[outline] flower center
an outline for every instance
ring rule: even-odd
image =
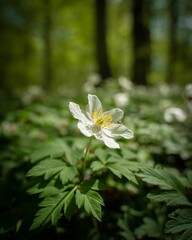
[[[92,116],[92,120],[97,127],[105,128],[109,128],[111,123],[112,123],[112,116],[108,113],[103,113],[102,109],[101,109],[97,111],[93,111]]]

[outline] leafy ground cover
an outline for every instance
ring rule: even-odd
[[[123,138],[117,139],[121,149],[112,149],[105,146],[103,142],[93,139],[91,145],[87,149],[86,170],[83,166],[83,161],[89,139],[82,134],[77,127],[77,122],[70,113],[68,105],[71,100],[85,108],[87,99],[87,87],[82,95],[70,97],[66,97],[61,94],[47,95],[38,89],[33,87],[17,98],[14,109],[6,112],[2,118],[0,129],[0,162],[0,187],[1,193],[0,204],[0,235],[2,239],[67,239],[122,239],[135,240],[139,239],[192,240],[192,173],[191,98],[185,89],[177,86],[137,87],[126,80],[122,80],[118,82],[109,82],[103,89],[94,89],[90,82],[88,91],[98,96],[106,110],[119,106],[124,112],[123,124],[134,132],[134,138],[128,140]]]

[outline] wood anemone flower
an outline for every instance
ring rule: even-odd
[[[115,108],[109,111],[103,111],[101,102],[96,95],[88,94],[88,103],[85,111],[82,111],[79,105],[75,103],[71,102],[69,104],[69,108],[74,118],[78,120],[78,124],[77,125],[80,130],[85,136],[89,137],[93,136],[97,139],[103,141],[106,146],[110,148],[120,148],[119,144],[114,140],[118,137],[122,137],[126,139],[130,139],[133,138],[133,132],[121,123],[121,119],[123,118],[124,113],[120,108]]]

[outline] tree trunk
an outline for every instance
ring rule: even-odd
[[[177,10],[176,6],[177,4],[177,0],[169,0],[168,3],[168,9],[169,25],[168,32],[169,36],[168,43],[168,59],[167,66],[166,81],[169,83],[173,83],[174,81],[174,68],[175,62],[177,58],[177,42],[176,37],[177,19]]]
[[[98,72],[101,78],[101,83],[100,81],[99,86],[103,85],[107,78],[111,77],[111,71],[110,66],[108,60],[107,45],[106,41],[107,29],[106,21],[107,15],[107,5],[106,0],[96,0],[95,5],[96,3],[96,59],[98,68],[97,72]]]
[[[51,0],[44,0],[44,37],[44,77],[43,86],[45,90],[50,90],[51,88],[53,76],[52,61],[52,55],[51,36],[52,25],[51,8]]]
[[[133,0],[132,3],[133,25],[133,60],[132,81],[136,84],[146,85],[148,81],[147,80],[148,74],[150,70],[150,55],[151,51],[150,44],[151,46],[150,35],[150,6],[151,4],[149,0]]]

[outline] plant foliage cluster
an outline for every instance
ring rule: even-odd
[[[109,149],[101,142],[94,139],[87,150],[88,154],[85,167],[83,161],[89,139],[82,135],[77,128],[76,121],[71,115],[68,108],[69,99],[61,95],[53,96],[47,96],[43,94],[27,96],[31,101],[25,102],[25,94],[18,100],[18,109],[8,112],[2,120],[0,131],[1,161],[0,187],[1,195],[0,236],[4,239],[31,239],[35,237],[39,239],[95,239],[122,239],[135,240],[139,239],[186,240],[192,239],[192,162],[191,113],[184,95],[184,90],[176,86],[163,86],[159,88],[139,87],[132,86],[125,90],[117,82],[112,81],[102,89],[91,89],[98,95],[106,109],[114,108],[115,105],[120,106],[125,111],[124,122],[134,133],[135,138],[130,140],[118,139],[121,149]],[[186,118],[182,120],[176,117],[168,120],[165,117],[165,111],[170,107],[180,107],[185,112]],[[124,105],[115,98],[116,94],[123,91],[127,96],[127,101]],[[73,99],[81,105],[85,105],[86,94]]]

